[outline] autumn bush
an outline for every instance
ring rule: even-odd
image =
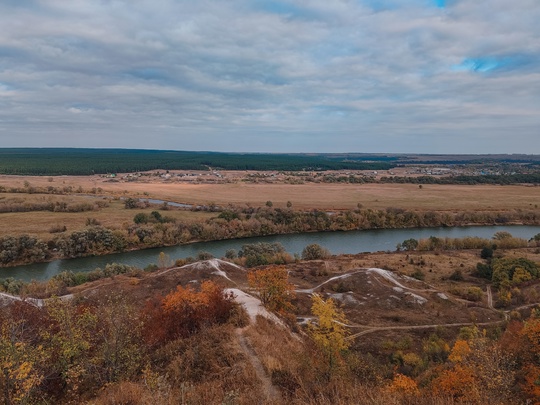
[[[145,341],[151,345],[159,345],[178,338],[189,336],[207,325],[226,323],[234,313],[235,304],[232,293],[225,293],[222,288],[211,281],[206,281],[201,284],[200,291],[196,291],[192,286],[183,287],[179,285],[176,290],[164,297],[157,297],[147,302],[142,314],[145,325]]]
[[[248,280],[249,286],[257,292],[262,303],[270,310],[284,314],[291,311],[294,307],[291,301],[295,296],[294,287],[288,280],[287,268],[280,266],[275,266],[264,269],[248,272]]]

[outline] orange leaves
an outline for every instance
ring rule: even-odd
[[[161,300],[148,302],[142,314],[145,321],[144,334],[149,344],[158,344],[175,338],[188,336],[196,331],[206,324],[223,323],[229,319],[234,305],[232,294],[225,294],[222,288],[211,281],[203,282],[199,292],[190,286],[184,287],[180,286]]]
[[[389,387],[390,391],[398,393],[402,395],[409,396],[416,396],[420,394],[417,384],[413,379],[407,376],[398,373],[394,377],[393,381]]]
[[[163,300],[163,307],[165,312],[170,313],[188,310],[194,311],[201,307],[204,307],[207,301],[206,295],[195,291],[191,286],[186,287],[178,286],[176,290],[166,296]]]
[[[451,396],[456,398],[474,401],[478,395],[476,384],[476,380],[473,372],[469,367],[458,364],[451,369],[444,371],[433,383],[434,390],[435,394],[445,396]]]
[[[529,365],[524,368],[525,374],[525,382],[523,385],[525,392],[530,396],[536,400],[535,404],[540,404],[540,367],[535,365]]]
[[[284,312],[291,311],[293,308],[291,301],[294,297],[294,286],[288,282],[288,274],[285,268],[281,266],[277,266],[262,270],[259,270],[248,273],[248,280],[250,287],[256,290],[259,294],[262,303],[270,310],[278,312]]]
[[[455,343],[453,348],[448,358],[451,361],[455,363],[459,363],[465,360],[466,356],[470,354],[471,350],[471,349],[467,341],[461,340],[457,340]]]
[[[533,352],[538,359],[540,359],[540,318],[530,318],[525,324],[525,325],[521,332],[522,336],[524,336],[530,344]]]

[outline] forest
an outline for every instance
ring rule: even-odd
[[[318,155],[237,153],[198,152],[155,150],[108,149],[18,148],[5,148],[0,150],[0,173],[16,175],[85,175],[115,173],[127,173],[145,171],[156,169],[169,170],[208,170],[209,167],[227,170],[338,170],[343,169],[366,170],[384,170],[394,167],[391,163],[384,161],[370,161],[369,156],[363,161],[351,161]]]

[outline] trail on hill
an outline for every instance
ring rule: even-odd
[[[272,383],[271,379],[265,371],[263,365],[254,350],[253,350],[244,334],[247,327],[236,329],[238,341],[242,350],[253,367],[258,378],[261,382],[263,387],[263,391],[268,402],[277,402],[281,400],[281,395],[279,391]]]

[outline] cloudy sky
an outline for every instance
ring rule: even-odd
[[[259,152],[348,152],[493,153],[540,153],[540,4],[538,0],[57,0],[0,0],[0,147],[34,146],[45,147],[106,147]]]

